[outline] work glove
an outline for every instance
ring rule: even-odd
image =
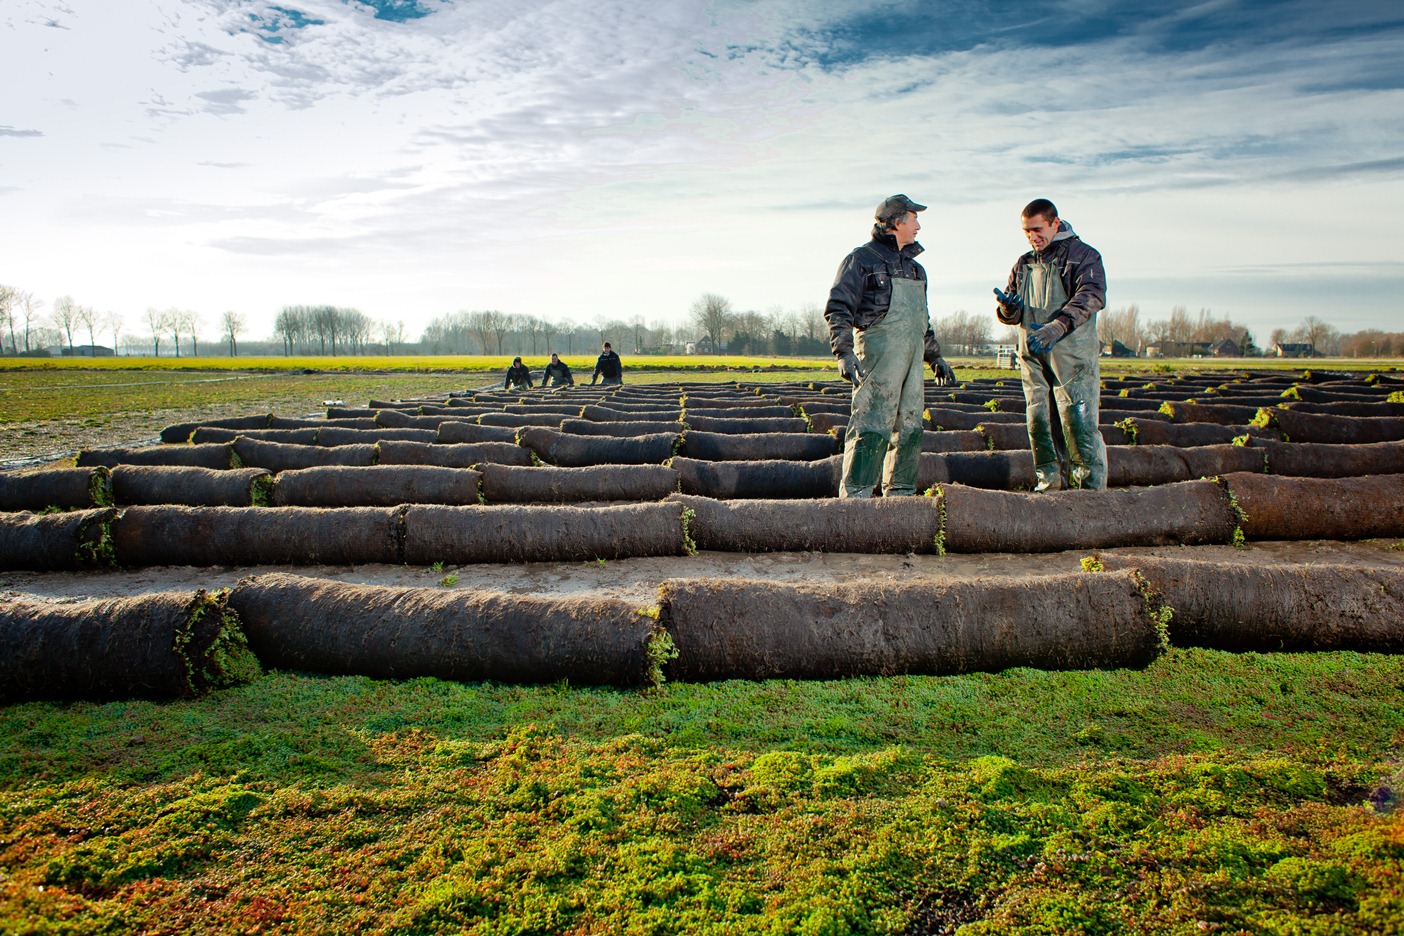
[[[841,377],[856,386],[864,380],[865,374],[858,359],[852,351],[845,351],[838,358],[838,368]]]
[[[1015,313],[1022,314],[1025,304],[1024,300],[1017,292],[1013,292],[1006,294],[996,287],[993,292],[996,296],[999,303],[1008,313],[1013,314]]]
[[[1056,318],[1041,327],[1029,331],[1027,339],[1028,349],[1035,354],[1043,354],[1050,350],[1053,345],[1067,333],[1069,327],[1061,320]]]
[[[938,385],[954,385],[957,381],[953,370],[943,358],[938,356],[930,365],[934,375],[934,382]]]

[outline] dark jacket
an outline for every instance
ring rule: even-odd
[[[617,353],[611,349],[598,357],[595,369],[592,375],[592,383],[597,377],[606,380],[622,380],[622,363]]]
[[[895,237],[875,224],[870,242],[853,250],[840,265],[823,315],[829,324],[831,349],[836,358],[854,349],[854,329],[862,330],[872,326],[885,316],[890,306],[892,290],[891,278],[913,279],[921,282],[925,291],[927,277],[924,268],[913,259],[924,250],[917,242],[898,250]],[[940,345],[928,324],[923,357],[928,364],[941,357]]]
[[[1052,242],[1042,251],[1028,251],[1019,258],[1010,273],[1005,292],[1010,293],[1020,290],[1020,269],[1035,261],[1053,264],[1060,273],[1063,288],[1069,300],[1054,318],[1061,319],[1070,331],[1086,322],[1105,305],[1106,283],[1102,258],[1098,251],[1081,241],[1066,221],[1060,221],[1059,229]],[[1003,324],[1020,325],[1022,314],[1018,311],[1010,313],[997,303],[996,315]]]
[[[533,387],[530,370],[525,364],[520,365],[514,364],[508,369],[504,383],[504,388],[509,388],[513,386],[524,384],[528,387]]]
[[[548,386],[554,380],[556,386],[573,385],[573,376],[567,364],[559,360],[555,363],[548,363],[544,370],[542,378],[542,386]]]

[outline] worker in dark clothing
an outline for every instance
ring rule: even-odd
[[[529,389],[533,387],[530,370],[522,362],[522,358],[519,356],[514,358],[512,364],[507,371],[503,389]]]
[[[880,480],[884,496],[916,494],[922,445],[924,400],[923,363],[930,364],[937,385],[955,384],[956,377],[944,358],[929,321],[926,272],[914,259],[923,249],[914,239],[921,226],[916,215],[927,208],[904,195],[892,195],[877,206],[870,242],[851,251],[839,267],[824,313],[840,375],[853,384],[851,416],[845,433],[840,498],[869,498]]]
[[[597,380],[603,385],[616,384],[622,384],[622,363],[619,356],[613,351],[610,342],[604,342],[602,346],[602,352],[598,357],[596,366],[592,376],[591,385],[595,384]]]
[[[1033,457],[1037,491],[1056,491],[1066,485],[1097,490],[1107,485],[1107,449],[1099,428],[1100,344],[1097,333],[1097,312],[1105,306],[1106,282],[1102,258],[1098,251],[1081,241],[1050,200],[1037,198],[1022,210],[1022,228],[1031,249],[1016,261],[1003,292],[995,288],[997,317],[1003,324],[1018,326],[1021,375],[1026,402],[1027,425]]]
[[[557,353],[551,353],[550,361],[544,370],[542,380],[543,388],[549,386],[573,386],[574,382],[572,374],[567,364],[559,359]]]

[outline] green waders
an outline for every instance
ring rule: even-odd
[[[1059,271],[1052,263],[1033,262],[1022,267],[1018,289],[1026,304],[1019,335],[1020,368],[1026,403],[1027,426],[1033,455],[1037,491],[1059,490],[1064,480],[1060,451],[1065,451],[1070,467],[1067,478],[1072,487],[1106,489],[1106,446],[1099,427],[1100,351],[1095,315],[1066,335],[1045,354],[1036,355],[1027,348],[1028,331],[1048,322],[1068,301]],[[1065,449],[1054,437],[1054,418],[1060,425]],[[1052,404],[1056,400],[1056,418]]]
[[[923,282],[893,277],[890,309],[878,323],[855,333],[855,351],[866,376],[853,392],[850,418],[845,435],[842,478],[838,495],[843,498],[870,497],[881,473],[884,496],[916,494],[923,434],[923,362],[925,334],[930,325]]]

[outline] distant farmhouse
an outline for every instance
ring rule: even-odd
[[[50,357],[110,357],[116,355],[112,348],[87,344],[71,346],[54,345],[44,349]]]
[[[1304,358],[1321,357],[1312,344],[1308,343],[1280,343],[1274,346],[1274,353],[1277,357],[1288,358]]]

